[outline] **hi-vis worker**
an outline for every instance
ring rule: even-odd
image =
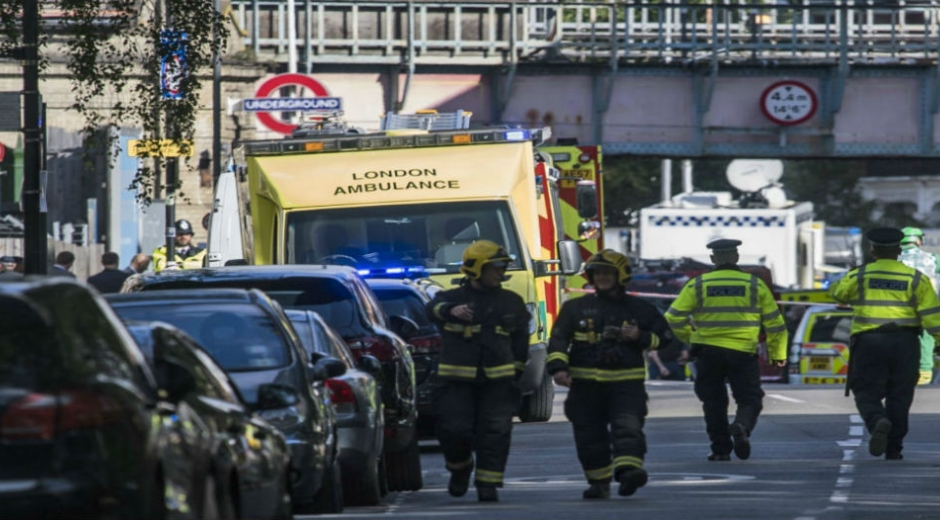
[[[903,439],[908,431],[908,416],[918,378],[920,351],[919,337],[922,329],[932,335],[935,340],[940,340],[940,301],[925,274],[896,260],[901,252],[900,242],[905,235],[897,228],[875,228],[866,233],[874,261],[849,272],[831,292],[835,300],[851,305],[853,312],[847,389],[853,392],[857,408],[870,434],[869,451],[871,455],[892,460],[902,460]]]
[[[504,248],[489,240],[478,240],[465,249],[460,270],[465,276],[460,287],[438,293],[427,307],[428,314],[441,330],[443,341],[438,367],[439,384],[434,388],[432,407],[437,420],[437,432],[447,467],[451,474],[448,490],[452,496],[462,496],[467,492],[474,467],[473,450],[476,454],[475,484],[480,502],[498,501],[497,487],[501,487],[510,446],[513,415],[521,402],[521,394],[516,382],[523,373],[528,356],[530,315],[521,296],[500,286],[512,259]]]
[[[665,315],[678,339],[691,345],[691,354],[696,360],[697,375],[694,385],[696,395],[702,401],[707,433],[711,443],[710,461],[729,461],[732,448],[739,459],[749,459],[751,448],[749,439],[761,412],[764,393],[761,388],[759,361],[757,351],[760,329],[764,327],[769,355],[773,363],[780,367],[786,363],[787,332],[784,320],[770,290],[762,280],[751,274],[743,272],[737,267],[739,240],[719,239],[706,244],[712,251],[711,260],[716,266],[714,270],[689,280]],[[729,403],[726,380],[730,385],[737,407],[734,421],[729,427],[728,418]]]
[[[921,229],[913,227],[906,227],[902,229],[904,237],[901,241],[901,253],[898,259],[902,263],[919,271],[930,280],[935,291],[940,287],[938,283],[938,273],[940,273],[940,262],[935,254],[922,250],[924,234]],[[932,336],[924,330],[920,337],[920,346],[921,346],[919,379],[918,384],[930,384],[933,378],[934,354],[936,344]]]
[[[565,414],[572,424],[578,456],[589,484],[582,497],[586,499],[608,498],[611,477],[620,483],[618,494],[628,497],[647,483],[648,476],[643,464],[647,446],[643,430],[647,409],[645,350],[668,344],[673,339],[667,323],[652,304],[625,293],[625,286],[632,276],[628,258],[614,250],[605,249],[591,256],[584,265],[585,274],[595,293],[565,302],[552,329],[547,366],[557,384],[571,387],[565,402]]]
[[[177,268],[182,269],[195,269],[204,267],[204,263],[206,255],[206,250],[192,245],[193,229],[191,224],[188,220],[182,219],[175,222],[175,260]],[[159,272],[167,267],[167,260],[166,245],[155,248],[152,255],[155,272]]]

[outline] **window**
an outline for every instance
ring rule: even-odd
[[[852,317],[849,315],[829,315],[824,314],[816,316],[811,328],[808,343],[848,343],[851,326]]]

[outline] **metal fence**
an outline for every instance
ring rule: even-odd
[[[656,60],[665,62],[707,59],[734,61],[768,60],[830,63],[840,59],[863,63],[917,63],[938,58],[940,46],[938,11],[940,0],[919,1],[914,5],[900,1],[841,1],[821,3],[807,0],[771,4],[725,0],[695,3],[556,2],[384,2],[285,0],[232,0],[233,18],[246,33],[245,44],[258,58],[287,59],[289,42],[288,20],[294,20],[296,48],[301,64],[348,63],[388,64],[410,62],[433,64],[463,63],[480,65],[539,59],[585,62],[596,60]]]

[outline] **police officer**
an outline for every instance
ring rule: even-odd
[[[668,344],[673,338],[668,325],[660,313],[652,304],[626,294],[624,287],[632,277],[628,258],[614,250],[605,249],[591,256],[584,265],[585,274],[595,293],[565,302],[552,329],[547,366],[556,383],[570,388],[565,404],[565,414],[573,426],[577,453],[589,485],[582,495],[585,499],[608,498],[611,477],[620,483],[618,494],[628,496],[647,483],[648,475],[643,466],[647,446],[643,430],[647,409],[645,350]]]
[[[437,431],[447,469],[452,473],[447,491],[454,496],[462,496],[467,492],[474,467],[473,450],[476,454],[475,484],[480,502],[498,501],[497,487],[501,487],[510,446],[513,415],[521,402],[521,395],[516,382],[523,372],[528,355],[529,323],[530,315],[521,296],[500,287],[512,259],[503,247],[491,241],[479,239],[465,249],[460,270],[465,276],[458,288],[439,292],[427,306],[428,315],[440,328],[443,339],[437,374],[439,383],[434,389],[432,407],[437,420]]]
[[[177,268],[184,269],[195,269],[204,267],[204,263],[206,255],[206,250],[192,245],[193,229],[191,224],[188,220],[182,219],[175,222],[175,260]],[[167,267],[167,260],[166,245],[155,248],[152,255],[155,272],[159,272]]]
[[[908,415],[917,382],[920,353],[919,337],[922,329],[940,340],[940,302],[929,281],[923,273],[898,261],[903,233],[897,228],[875,228],[866,233],[874,261],[849,272],[831,292],[835,300],[852,305],[851,348],[848,387],[853,392],[857,408],[870,434],[869,451],[873,456],[896,460],[902,459],[903,439],[908,430]]]
[[[761,279],[737,268],[740,240],[720,239],[707,243],[715,269],[688,281],[664,316],[680,341],[691,344],[691,354],[696,358],[697,376],[694,383],[695,393],[702,403],[707,433],[711,443],[710,461],[729,461],[732,449],[739,459],[746,460],[751,454],[750,438],[761,411],[764,393],[761,388],[759,361],[757,351],[760,328],[764,327],[770,359],[779,367],[784,367],[786,360],[787,333],[785,322],[770,290]],[[734,421],[729,427],[728,420],[729,403],[726,380],[730,385],[737,407]]]

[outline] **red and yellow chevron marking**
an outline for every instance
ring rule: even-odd
[[[584,261],[603,248],[603,215],[602,154],[600,146],[552,146],[538,148],[552,156],[555,167],[561,171],[561,178],[559,188],[560,212],[563,225],[563,238],[578,241]],[[578,215],[576,192],[577,183],[582,180],[594,181],[597,187],[598,198],[597,202],[598,210],[597,222],[601,225],[596,230],[596,234],[586,239],[581,238],[578,228],[583,219]],[[567,289],[581,289],[588,281],[582,276],[568,277]],[[574,297],[584,293],[574,290],[567,297]]]
[[[539,254],[541,259],[558,259],[556,243],[560,239],[561,233],[556,224],[558,217],[558,209],[554,205],[552,190],[557,188],[548,174],[549,163],[536,163],[535,175],[539,201],[538,213],[540,248]],[[540,321],[543,325],[543,335],[540,339],[545,342],[559,310],[560,304],[560,279],[555,276],[545,276],[536,279],[536,289],[538,298]]]

